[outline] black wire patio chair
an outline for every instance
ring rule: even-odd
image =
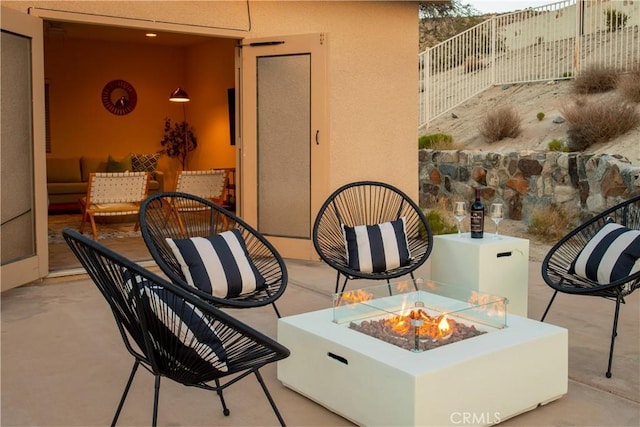
[[[175,192],[163,192],[150,196],[142,203],[139,214],[140,228],[143,239],[153,259],[172,282],[185,288],[218,307],[239,308],[252,308],[271,304],[279,318],[281,316],[275,303],[284,293],[288,279],[286,267],[284,261],[275,248],[259,232],[229,211],[209,200],[190,194]],[[167,239],[178,240],[210,236],[234,229],[240,236],[246,250],[246,255],[264,281],[263,285],[245,292],[222,296],[214,293],[200,282],[196,276],[191,277],[191,284],[185,273],[185,269],[176,253],[175,249]],[[211,281],[224,279],[223,273]]]
[[[222,391],[251,373],[255,375],[281,425],[285,423],[259,371],[265,365],[284,359],[289,356],[289,350],[275,341],[179,287],[174,285],[100,244],[67,227],[63,232],[64,238],[110,306],[126,348],[135,361],[111,425],[116,424],[138,368],[142,367],[155,376],[155,385],[152,424],[157,425],[158,401],[161,377],[165,377],[184,385],[197,387],[216,392],[221,400],[224,415],[230,415]]]
[[[640,287],[640,272],[627,269],[609,273],[617,261],[628,267],[637,262],[640,255],[640,237],[636,238],[635,243],[628,247],[623,241],[638,235],[635,231],[640,230],[640,196],[627,200],[600,213],[571,231],[551,248],[545,257],[541,267],[543,279],[554,291],[541,319],[543,322],[559,292],[571,295],[597,296],[616,301],[606,377],[610,379],[615,339],[617,335],[618,318],[621,303],[625,303],[625,298]],[[625,234],[617,244],[610,244],[621,233]],[[626,228],[624,229],[612,224],[612,222]]]
[[[340,292],[344,292],[348,280],[359,279],[386,280],[388,284],[392,279],[409,274],[415,283],[414,271],[425,263],[431,252],[433,245],[432,231],[424,214],[417,204],[400,190],[386,183],[370,181],[352,182],[339,188],[329,196],[320,209],[315,220],[312,237],[315,248],[322,260],[337,271],[335,292],[338,293],[341,277],[345,277]],[[403,264],[387,269],[387,265],[363,269],[360,264],[354,265],[353,255],[350,263],[345,237],[345,231],[350,234],[356,226],[377,226],[396,222],[403,218],[409,257]],[[355,251],[357,245],[351,245],[351,249]],[[398,243],[399,251],[402,245]]]

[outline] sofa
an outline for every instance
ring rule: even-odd
[[[83,156],[59,158],[51,157],[46,158],[47,172],[47,187],[49,206],[49,211],[53,213],[61,211],[80,211],[79,198],[86,196],[89,174],[95,172],[147,171],[151,173],[151,179],[149,185],[149,195],[164,191],[164,173],[157,170],[159,153],[149,154],[131,154],[122,159],[116,160],[112,156],[102,157],[91,157]]]

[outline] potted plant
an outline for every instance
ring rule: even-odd
[[[187,161],[187,157],[189,153],[197,148],[197,138],[195,135],[194,130],[186,121],[176,122],[172,127],[171,123],[171,119],[165,117],[164,136],[160,143],[164,148],[164,150],[169,157],[176,158],[181,161],[182,169],[186,171]]]

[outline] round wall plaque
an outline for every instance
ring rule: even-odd
[[[111,113],[117,115],[125,115],[133,111],[137,103],[137,95],[133,86],[125,80],[112,80],[103,87],[102,94],[102,102],[105,108]]]

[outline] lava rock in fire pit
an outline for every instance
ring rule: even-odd
[[[422,352],[442,346],[484,334],[487,332],[479,330],[473,325],[469,326],[451,319],[446,319],[450,329],[444,336],[439,337],[432,330],[437,329],[439,322],[443,319],[439,318],[435,319],[423,313],[423,318],[427,320],[424,325],[418,328],[418,343],[419,348],[416,348],[416,339],[415,327],[409,325],[412,319],[408,316],[397,316],[393,318],[389,318],[376,320],[366,320],[359,323],[351,322],[349,328],[396,346],[409,350]],[[408,325],[403,328],[398,326],[404,323]]]

